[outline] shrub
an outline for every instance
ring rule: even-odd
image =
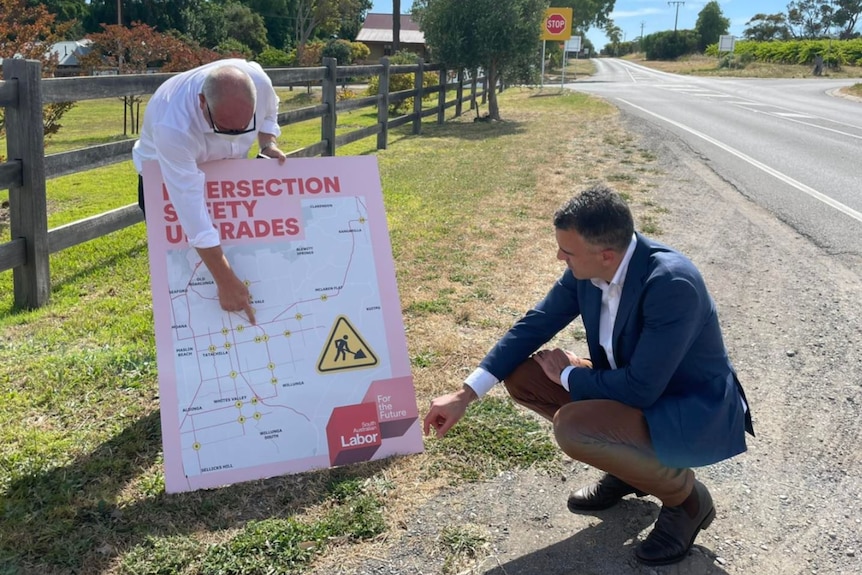
[[[228,38],[222,42],[217,46],[216,51],[224,57],[230,55],[234,57],[240,57],[246,59],[252,59],[253,54],[252,50],[247,46],[238,40],[232,38]]]
[[[324,47],[321,54],[323,58],[335,58],[340,65],[348,65],[352,63],[352,52],[350,42],[340,39],[335,39],[327,42]]]
[[[394,92],[413,89],[415,85],[415,73],[391,75],[389,81],[389,92]],[[389,58],[391,65],[405,65],[418,64],[420,57],[412,52],[400,51]],[[395,115],[402,115],[413,111],[414,98],[409,98],[400,102],[390,105],[389,113]],[[435,72],[423,72],[423,88],[435,87],[439,82],[439,74]],[[376,96],[379,92],[379,77],[375,76],[370,79],[366,94]],[[427,95],[422,100],[429,100],[432,95]]]
[[[413,89],[415,85],[415,73],[408,73],[406,74],[395,74],[390,76],[389,83],[389,92],[394,92]],[[389,113],[393,115],[402,115],[412,112],[414,104],[414,98],[408,98],[400,102],[390,105]],[[423,72],[423,87],[428,88],[435,87],[439,82],[439,72]],[[379,92],[379,76],[374,76],[369,81],[368,87],[366,91],[366,95],[377,95]],[[423,101],[428,101],[434,94],[424,96]]]
[[[720,59],[718,67],[728,69],[736,69],[740,70],[744,69],[755,60],[753,54],[745,52],[746,53],[739,54],[727,53]]]
[[[289,52],[271,47],[267,47],[257,56],[256,60],[261,66],[268,67],[289,67],[295,65],[295,51],[292,56]]]
[[[644,39],[644,48],[647,59],[654,60],[673,60],[679,57],[697,52],[699,40],[699,34],[693,30],[680,30],[676,32],[672,31],[660,32],[646,36]]]
[[[361,42],[350,42],[351,56],[350,54],[351,62],[363,62],[370,56],[371,52],[369,47],[365,44]]]

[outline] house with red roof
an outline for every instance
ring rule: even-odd
[[[368,13],[364,22],[355,40],[366,44],[371,51],[368,61],[376,63],[382,57],[392,55],[393,27],[393,14]],[[424,35],[417,23],[413,21],[410,14],[401,14],[400,19],[400,49],[418,54],[423,60],[427,60],[427,54]]]

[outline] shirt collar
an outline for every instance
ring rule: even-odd
[[[624,283],[629,265],[637,245],[636,235],[633,233],[629,245],[610,283],[606,282],[602,279],[594,278],[590,280],[594,286],[604,291],[611,286],[618,286],[621,288]]]

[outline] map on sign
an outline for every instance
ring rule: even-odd
[[[220,307],[215,282],[194,248],[189,247],[155,162],[145,165],[144,173],[167,492],[184,491],[421,451],[422,443],[375,157],[290,159],[282,166],[269,160],[229,160],[205,165],[207,208],[222,238],[222,248],[236,275],[248,285],[256,318],[254,326],[243,313],[226,313]]]

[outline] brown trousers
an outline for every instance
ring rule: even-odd
[[[695,476],[693,470],[667,467],[659,461],[654,451],[645,417],[641,410],[613,400],[585,400],[573,402],[564,388],[549,379],[535,360],[527,359],[504,382],[513,400],[538,413],[553,422],[556,440],[564,452],[575,460],[583,462],[613,475],[640,490],[655,496],[668,506],[679,506],[692,491]]]

